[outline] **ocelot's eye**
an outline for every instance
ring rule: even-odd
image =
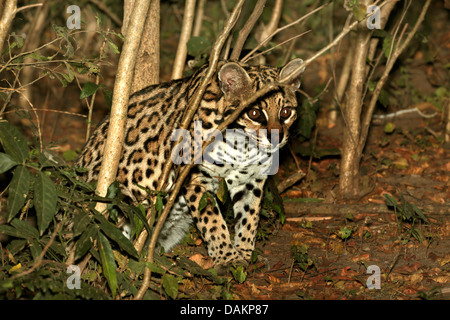
[[[261,110],[257,109],[252,109],[248,111],[248,115],[250,119],[260,122],[264,120],[264,115]]]
[[[291,116],[292,112],[291,108],[283,108],[280,113],[280,119],[285,120],[289,118]]]

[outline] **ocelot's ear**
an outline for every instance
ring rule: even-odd
[[[226,97],[235,98],[244,97],[250,92],[251,88],[251,80],[249,76],[245,70],[235,62],[228,62],[223,65],[220,69],[218,74],[218,78],[222,92],[224,93]]]
[[[294,86],[298,88],[299,88],[301,83],[300,78],[305,69],[305,67],[298,69],[301,65],[303,63],[303,59],[297,58],[288,63],[288,64],[284,66],[279,75],[279,80],[281,80],[287,77],[290,77],[291,81],[289,83]]]

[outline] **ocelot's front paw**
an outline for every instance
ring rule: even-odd
[[[249,264],[247,260],[241,259],[242,260],[237,260],[231,261],[227,263],[221,263],[215,264],[214,268],[216,271],[218,275],[223,276],[230,274],[231,270],[230,268],[232,267],[235,268],[242,265],[242,266],[247,267]]]
[[[215,264],[214,267],[218,275],[226,275],[231,272],[230,271],[230,267],[237,267],[241,265],[247,267],[249,263],[248,262],[249,260],[244,258],[244,256],[240,253],[236,251],[237,252],[232,252],[235,253],[224,257],[219,257],[213,260]]]

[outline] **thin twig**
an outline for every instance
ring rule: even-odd
[[[330,4],[332,2],[328,2],[305,15],[298,19],[292,22],[285,26],[281,27],[277,29],[263,40],[250,52],[240,61],[244,62],[244,63],[251,59],[252,59],[252,55],[269,39],[273,38],[275,35],[284,30],[290,27],[299,23],[315,13],[321,10]]]
[[[366,113],[361,125],[361,134],[359,140],[358,153],[362,154],[366,141],[370,124],[375,107],[382,88],[387,80],[388,76],[400,54],[402,53],[409,44],[414,36],[417,32],[424,19],[425,15],[428,10],[431,0],[427,0],[413,28],[406,38],[402,44],[399,43],[393,53],[391,58],[385,67],[383,74],[378,82],[374,91]]]
[[[201,29],[202,25],[206,0],[199,0],[199,1],[196,14],[195,21],[192,33],[192,36],[195,37],[200,36]]]
[[[49,241],[45,246],[35,262],[31,268],[18,274],[12,276],[10,279],[13,280],[17,278],[25,276],[31,273],[42,264],[42,262],[43,258],[50,247],[52,245],[62,223],[62,222],[63,221],[59,222],[54,231]]]
[[[187,0],[185,4],[184,15],[183,19],[181,32],[177,50],[172,73],[172,79],[180,79],[183,74],[185,63],[187,55],[187,44],[190,38],[193,25],[195,12],[196,0]]]
[[[306,174],[302,171],[304,170],[299,169],[298,171],[294,173],[284,180],[277,186],[278,192],[280,194],[305,177]]]
[[[300,37],[312,31],[313,30],[309,30],[302,33],[292,37],[268,49],[257,54],[252,56],[252,57],[248,60],[253,59],[261,55],[263,55],[273,50],[278,47],[279,47]]]
[[[238,38],[235,44],[234,43],[234,48],[230,56],[230,60],[234,61],[238,60],[245,43],[251,31],[261,15],[266,4],[266,0],[258,0],[256,4],[252,13],[242,29],[239,32]]]
[[[199,88],[180,125],[180,128],[187,128],[200,104],[202,98],[207,86],[211,80],[214,74],[218,63],[221,50],[227,38],[235,24],[239,16],[245,0],[240,0],[235,6],[222,32],[218,37],[211,53],[210,64],[202,83]],[[183,183],[185,179],[194,165],[194,162],[184,168],[178,179],[165,207],[154,229],[149,246],[147,256],[147,262],[153,263],[154,258],[154,252],[158,236],[167,217],[171,209],[174,204]],[[144,272],[144,277],[143,282],[138,292],[134,299],[141,300],[150,284],[151,271],[147,267]],[[167,161],[163,170],[162,176],[158,186],[158,190],[162,190],[162,187],[169,175],[172,165],[172,161]],[[145,242],[147,232],[143,231],[144,236],[140,236],[138,240]]]
[[[35,4],[27,5],[16,9],[15,12],[15,14],[19,13],[21,11],[29,9],[36,7],[40,7],[43,6],[43,3],[37,3]]]
[[[92,117],[96,95],[98,90],[96,90],[93,94],[91,98],[91,102],[89,103],[88,104],[88,116],[87,123],[86,138],[86,142],[87,142],[90,136],[91,127],[92,123]],[[104,40],[100,49],[99,57],[101,60],[106,43],[106,38],[104,38]],[[99,72],[96,76],[96,77],[95,83],[98,87],[100,79],[100,75]]]
[[[122,27],[123,22],[122,21],[118,16],[109,9],[107,5],[98,0],[90,0],[90,1],[107,15],[109,16],[112,21],[120,27]]]

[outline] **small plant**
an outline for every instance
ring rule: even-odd
[[[312,260],[308,255],[308,247],[306,244],[300,243],[296,243],[291,246],[291,251],[294,261],[297,265],[299,267],[304,271],[306,271],[309,267],[313,265],[313,261]]]
[[[230,270],[234,278],[238,283],[242,283],[246,280],[247,276],[247,273],[242,265],[239,266],[235,268],[231,266]]]
[[[346,240],[350,238],[352,234],[353,230],[351,227],[347,226],[343,226],[338,232],[337,230],[337,234],[340,239],[345,241]]]
[[[403,237],[403,243],[407,243],[410,239],[412,237],[422,243],[425,238],[420,229],[417,229],[416,226],[417,222],[421,222],[428,223],[428,220],[422,211],[415,205],[405,200],[402,194],[399,191],[401,203],[398,203],[396,199],[389,194],[385,193],[383,196],[388,207],[392,207],[394,210],[396,220],[399,234]]]

